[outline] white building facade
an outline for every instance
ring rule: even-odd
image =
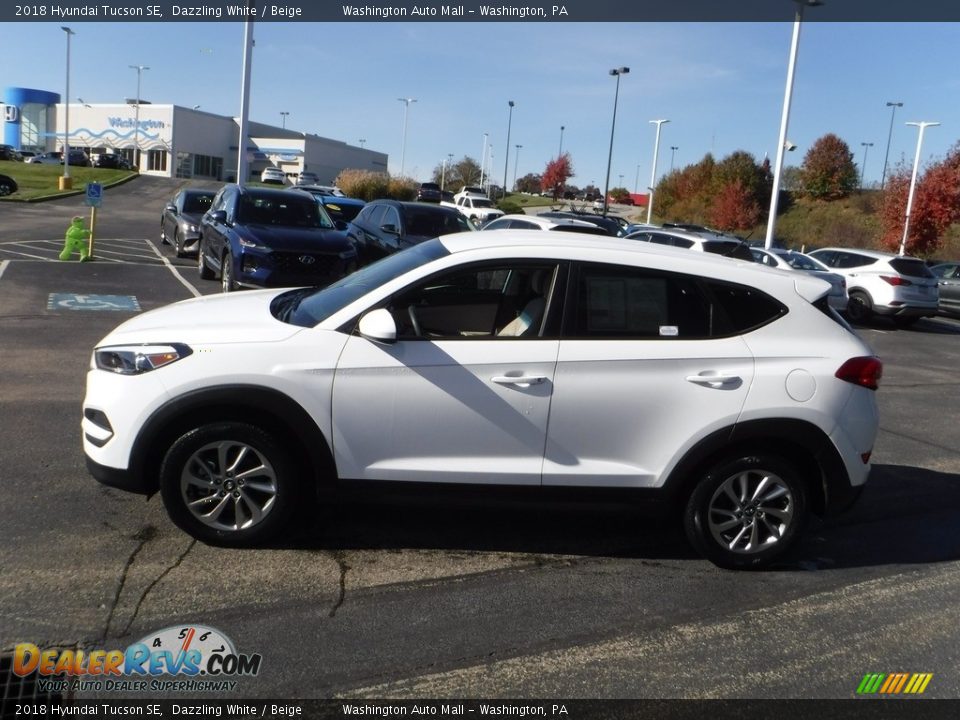
[[[120,153],[143,173],[167,177],[209,179],[232,182],[237,179],[239,119],[170,104],[141,103],[110,104],[71,103],[69,107],[69,144],[72,149],[83,149],[93,158],[104,153]],[[269,166],[279,167],[292,179],[304,171],[315,173],[322,184],[331,184],[343,169],[356,169],[387,172],[387,154],[323,137],[251,121],[246,146],[250,180],[258,180],[263,169]],[[67,118],[63,104],[58,102],[47,106],[44,131],[29,133],[19,126],[7,128],[6,141],[18,150],[61,151],[67,130]],[[8,88],[5,96],[6,104],[24,95],[16,88]],[[20,117],[19,109],[4,113],[7,118]],[[41,91],[27,91],[35,96]],[[23,127],[35,127],[35,122]]]

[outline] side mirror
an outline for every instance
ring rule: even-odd
[[[335,226],[337,230],[344,231],[348,229],[348,223],[343,220],[335,220]]]
[[[388,310],[381,308],[367,313],[360,319],[358,327],[361,336],[372,341],[390,344],[396,342],[397,336],[396,324],[392,315]]]
[[[226,211],[222,210],[218,210],[210,213],[210,221],[214,223],[225,224],[227,219]]]
[[[165,207],[165,211],[171,213],[176,214],[176,209],[175,205],[171,204],[169,204]]]
[[[387,223],[381,226],[381,230],[386,233],[395,235],[399,235],[399,231],[396,225]]]

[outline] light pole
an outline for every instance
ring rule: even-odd
[[[509,108],[508,125],[508,129],[505,156],[505,162],[503,192],[504,199],[506,197],[507,189],[507,176],[509,152],[510,135],[512,123],[512,110],[515,105],[514,101],[510,100],[508,102]]]
[[[656,124],[657,128],[656,132],[653,162],[650,185],[649,190],[648,203],[647,224],[651,223],[654,198],[656,170],[660,137],[661,129],[663,124],[670,122],[668,119],[650,120],[650,124]]]
[[[881,182],[881,191],[885,186],[885,179],[888,163],[889,152],[892,136],[892,132],[894,121],[895,112],[897,107],[902,107],[904,103],[900,102],[886,101],[886,106],[891,108],[891,117],[887,143],[883,170]]]
[[[366,139],[364,138],[360,138],[358,141],[362,150],[364,147],[364,143],[365,145]]]
[[[621,76],[629,73],[629,67],[621,67],[609,70],[609,75],[616,77],[616,81],[615,96],[608,159],[603,202],[603,214],[606,215],[608,210],[609,180],[611,167],[617,108],[620,78]]]
[[[405,151],[407,132],[407,127],[408,113],[410,104],[418,100],[414,98],[398,98],[398,101],[403,102],[405,105],[403,126],[402,145],[400,169],[399,176],[402,177],[403,175],[405,163]]]
[[[670,171],[672,174],[674,167],[674,160],[675,152],[680,148],[677,146],[670,146],[671,154],[671,158]]]
[[[70,54],[71,36],[76,33],[70,28],[65,26],[61,26],[61,30],[65,32],[67,37],[66,52],[66,90],[64,106],[65,110],[65,129],[63,150],[64,156],[64,171],[63,176],[59,182],[60,190],[71,189],[72,185],[72,181],[70,177],[69,136],[70,74]]]
[[[253,34],[254,30],[251,12],[253,0],[247,0],[247,19],[244,23],[244,34],[242,70],[241,79],[241,102],[238,132],[238,144],[236,181],[241,187],[245,184],[248,178],[250,159],[248,155],[250,90],[252,75],[252,57],[254,41]]]
[[[444,158],[442,167],[441,188],[442,192],[445,188],[445,172],[448,160],[452,160],[453,155],[452,153],[448,153],[447,157]]]
[[[875,144],[872,142],[861,142],[861,144],[864,148],[864,155],[863,164],[861,168],[860,187],[860,192],[862,193],[864,185],[864,178],[868,149]]]
[[[484,180],[486,172],[487,150],[487,144],[489,133],[485,132],[483,134],[483,141],[480,167],[481,165],[480,187],[484,187]]]
[[[562,156],[563,137],[565,126],[561,125],[560,128],[560,140],[558,154],[558,158]]]
[[[519,150],[523,147],[520,143],[515,145],[516,150],[515,157],[515,165],[514,180],[513,187],[516,192],[517,173],[517,169],[519,156]]]
[[[908,237],[910,218],[920,158],[921,149],[924,132],[927,127],[934,127],[941,124],[938,122],[930,122],[923,121],[919,122],[907,122],[906,125],[919,127],[918,139],[916,151],[909,190],[906,210],[903,236],[899,249],[899,255],[905,255],[905,248]]]
[[[151,69],[147,66],[139,65],[130,65],[129,68],[137,70],[137,90],[135,110],[135,127],[134,134],[135,140],[134,163],[139,172],[141,165],[141,156],[139,138],[140,131],[139,116],[141,96],[141,76],[143,71]]]
[[[286,119],[286,117],[290,114],[289,111],[279,111],[279,113],[282,117],[282,129],[285,129]]]
[[[636,195],[639,191],[639,177],[641,166],[642,165],[638,164],[637,165],[635,180],[635,187],[634,191]]]
[[[787,142],[787,134],[797,53],[804,8],[808,6],[812,7],[822,5],[821,0],[793,0],[796,4],[796,10],[787,74],[779,137],[774,172],[769,213],[764,246],[768,249],[772,247],[779,197],[779,188],[785,150]]]

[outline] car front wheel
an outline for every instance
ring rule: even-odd
[[[206,264],[202,238],[198,243],[198,259],[197,264],[199,277],[204,280],[209,280],[213,279],[214,275],[213,271]]]
[[[162,463],[160,473],[161,495],[168,514],[176,525],[195,538],[216,545],[242,547],[259,544],[273,537],[286,526],[300,499],[300,486],[289,453],[272,434],[252,425],[239,422],[223,422],[204,425],[189,431],[173,443]]]
[[[225,293],[234,292],[237,288],[236,282],[234,278],[232,256],[228,251],[223,257],[221,267],[221,273],[222,291]]]
[[[791,464],[778,456],[758,455],[723,459],[712,467],[696,485],[685,508],[684,525],[687,536],[693,546],[716,565],[730,569],[758,569],[768,565],[794,545],[807,518],[807,498],[806,487]]]

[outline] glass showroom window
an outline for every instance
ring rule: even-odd
[[[148,169],[151,171],[165,172],[167,169],[167,152],[164,150],[153,149],[148,152]]]

